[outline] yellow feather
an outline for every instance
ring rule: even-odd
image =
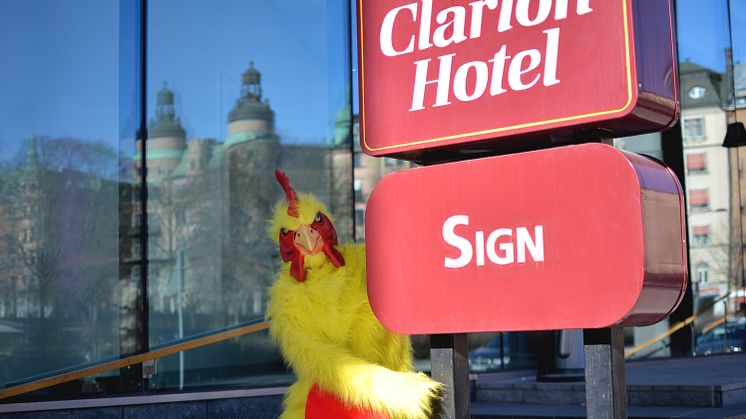
[[[289,263],[284,263],[270,289],[267,316],[271,321],[270,334],[281,348],[284,357],[299,379],[289,390],[284,403],[283,419],[303,419],[308,390],[314,384],[335,395],[349,405],[387,413],[391,418],[424,419],[430,416],[433,404],[440,398],[441,385],[423,374],[414,372],[412,366],[412,349],[409,337],[396,334],[385,329],[373,314],[367,298],[365,250],[363,245],[343,245],[338,247],[345,260],[345,266],[336,269],[322,254],[318,261],[311,259],[307,265],[307,276],[305,282],[298,282],[289,274]],[[309,195],[299,195],[299,219],[287,216],[285,203],[278,204],[269,232],[276,241],[280,228],[295,229],[300,222],[310,223],[317,211],[327,212],[320,203]]]

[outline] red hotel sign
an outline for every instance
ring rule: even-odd
[[[369,301],[376,315],[385,326],[399,333],[416,334],[591,328],[652,324],[666,317],[679,303],[686,285],[686,257],[683,200],[679,183],[671,170],[654,161],[600,144],[588,144],[418,168],[389,175],[380,182],[369,200],[365,223]]]
[[[678,115],[672,8],[669,0],[359,0],[360,137],[363,150],[370,155],[390,155],[418,159],[418,151],[435,148],[459,150],[501,147],[508,150],[528,142],[571,141],[575,130],[597,128],[622,135],[661,129],[674,123]]]

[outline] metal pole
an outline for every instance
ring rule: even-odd
[[[624,341],[622,328],[605,328],[603,329],[584,329],[584,340],[586,404],[587,417],[597,419],[627,419],[627,399],[624,357]]]
[[[432,378],[445,385],[444,396],[444,412],[442,416],[445,419],[470,419],[470,390],[468,372],[468,343],[466,334],[437,334],[430,336],[431,346]]]

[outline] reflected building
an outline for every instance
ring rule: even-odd
[[[331,170],[330,187],[331,195],[329,199],[330,204],[329,211],[335,218],[335,225],[340,243],[350,243],[356,239],[353,201],[353,160],[354,146],[356,138],[353,133],[354,128],[352,111],[350,106],[344,106],[336,114],[333,142],[326,157],[328,161],[327,165]]]
[[[261,75],[252,62],[242,76],[242,84],[234,107],[227,115],[227,137],[223,140],[187,136],[174,111],[174,94],[166,85],[158,92],[155,114],[148,127],[147,152],[149,284],[152,342],[164,342],[177,338],[176,313],[181,309],[185,315],[184,336],[237,322],[263,317],[267,287],[274,279],[276,269],[280,262],[276,245],[267,237],[266,228],[275,204],[283,196],[273,172],[279,168],[287,173],[297,190],[314,194],[327,204],[341,223],[337,227],[341,241],[350,240],[352,233],[349,211],[351,176],[349,138],[338,129],[332,144],[282,144],[275,130],[275,114],[262,90]],[[141,181],[140,154],[133,161],[134,183]],[[139,249],[134,249],[133,254],[139,255]]]
[[[46,292],[33,272],[34,262],[42,245],[39,240],[42,219],[35,218],[43,208],[41,187],[45,182],[45,171],[38,158],[36,138],[32,137],[29,142],[25,164],[18,170],[3,174],[2,231],[1,250],[4,255],[0,297],[0,318],[25,318],[32,317],[43,318],[46,311],[53,305],[45,296]]]
[[[728,292],[731,263],[729,250],[731,241],[732,220],[730,216],[729,161],[727,149],[722,147],[727,125],[728,79],[724,74],[690,61],[680,63],[681,97],[681,121],[687,194],[691,277],[697,306],[704,307],[708,302]],[[725,312],[725,305],[719,304],[698,319],[697,330]]]
[[[382,178],[391,173],[417,166],[411,161],[397,159],[389,157],[373,157],[364,153],[360,145],[359,130],[359,116],[355,115],[353,119],[353,127],[354,157],[353,161],[354,169],[354,179],[353,183],[354,197],[354,204],[355,236],[358,241],[365,242],[365,212],[369,198],[374,188]]]
[[[130,269],[120,261],[120,252],[131,247],[129,239],[118,240],[120,229],[131,230],[127,224],[132,216],[129,206],[118,206],[117,198],[131,195],[131,186],[117,182],[104,174],[89,168],[85,172],[72,162],[83,163],[88,155],[100,160],[101,166],[115,173],[117,162],[97,153],[96,144],[72,138],[38,138],[34,136],[28,142],[24,160],[0,171],[0,265],[0,383],[42,372],[119,353],[116,330],[106,326],[116,321],[119,303],[118,284],[120,274]],[[71,341],[78,342],[77,351],[65,350]],[[117,218],[121,219],[124,225],[118,225]]]

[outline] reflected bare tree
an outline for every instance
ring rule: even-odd
[[[29,369],[21,375],[91,360],[116,353],[116,328],[110,327],[116,320],[115,296],[117,291],[118,269],[117,217],[119,184],[116,180],[118,169],[117,152],[102,142],[87,142],[79,139],[34,137],[25,144],[25,152],[18,152],[0,173],[0,184],[2,188],[0,242],[6,256],[2,259],[6,268],[0,276],[2,287],[13,291],[8,294],[3,293],[4,317],[22,319],[28,330],[19,348],[0,348],[0,352],[10,351],[23,352],[33,360],[18,363],[19,367]],[[65,350],[70,345],[76,345],[76,351]],[[0,377],[1,382],[9,377]]]

